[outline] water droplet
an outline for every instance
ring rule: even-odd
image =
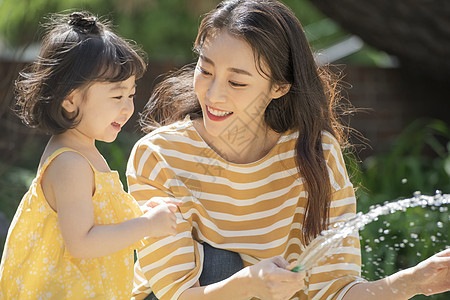
[[[329,249],[334,249],[342,247],[344,239],[356,231],[363,229],[365,225],[377,220],[379,216],[399,211],[404,211],[409,207],[432,206],[438,206],[440,211],[448,211],[447,207],[439,206],[449,202],[450,195],[446,194],[439,196],[429,196],[423,195],[419,192],[415,192],[413,198],[400,200],[382,205],[376,205],[372,206],[369,212],[365,214],[358,212],[355,217],[345,222],[341,222],[336,226],[328,230],[324,230],[321,235],[311,242],[299,258],[299,263],[305,266],[306,269],[309,269],[322,258],[332,255]],[[396,236],[394,231],[394,236],[389,236],[389,240],[397,241],[393,246],[388,243],[380,243],[388,239],[386,235],[391,234],[389,229],[378,228],[376,229],[380,235],[379,237],[374,239],[365,239],[365,250],[367,253],[372,252],[369,256],[375,256],[375,260],[374,265],[385,265],[384,258],[380,258],[368,244],[377,243],[377,247],[381,246],[387,248],[391,251],[395,251],[408,246],[412,247],[416,246],[414,242],[419,242],[419,235],[416,233],[410,233],[411,241],[405,238]],[[435,235],[426,234],[427,239],[421,238],[420,241],[424,243],[417,245],[427,249],[439,239],[435,236],[441,237],[440,233],[435,231]],[[432,224],[437,224],[437,228],[444,228],[447,224],[441,221],[433,221]],[[433,212],[430,208],[430,213],[424,213],[424,217],[434,217],[438,211]],[[382,223],[387,227],[391,226],[386,220]],[[415,226],[415,222],[409,222],[409,226]],[[382,270],[373,272],[379,274],[385,272]],[[372,257],[367,257],[368,261],[373,261]],[[417,252],[417,256],[421,256],[421,252]],[[433,242],[431,245],[429,239]]]
[[[405,178],[404,178],[401,180],[402,184],[406,184],[407,183],[407,179]]]

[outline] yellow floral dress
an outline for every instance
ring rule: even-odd
[[[10,226],[0,266],[0,299],[90,299],[130,299],[133,277],[134,251],[140,244],[136,244],[108,256],[88,259],[78,259],[71,256],[65,248],[58,224],[56,212],[49,206],[44,196],[41,185],[42,174],[55,157],[64,152],[74,150],[67,148],[61,148],[51,155],[39,171],[30,188],[23,198]],[[115,224],[139,216],[142,212],[133,198],[123,190],[122,184],[116,171],[106,173],[98,171],[91,165],[95,175],[95,191],[93,198],[95,224]]]

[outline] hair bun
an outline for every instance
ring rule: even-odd
[[[72,26],[79,31],[83,33],[92,33],[92,32],[96,27],[96,18],[93,16],[87,16],[84,14],[80,12],[75,12],[70,14],[70,19],[68,23],[68,24]]]

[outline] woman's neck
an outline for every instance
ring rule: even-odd
[[[259,160],[266,156],[273,148],[276,145],[281,134],[277,133],[266,126],[264,127],[258,126],[255,128],[249,127],[231,128],[219,136],[213,136],[206,131],[202,119],[195,119],[193,124],[198,133],[207,144],[218,154],[223,158],[231,163],[244,164],[251,163]]]

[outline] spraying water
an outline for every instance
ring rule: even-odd
[[[378,205],[372,208],[368,213],[364,214],[360,212],[354,217],[344,222],[341,222],[331,229],[325,230],[308,245],[303,253],[299,256],[298,264],[292,271],[307,270],[314,266],[319,260],[332,253],[332,251],[342,243],[343,239],[356,232],[364,228],[364,226],[375,220],[381,215],[385,215],[399,211],[403,211],[408,208],[420,206],[424,207],[429,206],[442,206],[450,203],[450,194],[443,194],[438,190],[434,196],[421,195],[421,192],[415,192],[413,198],[404,199],[382,205]]]

